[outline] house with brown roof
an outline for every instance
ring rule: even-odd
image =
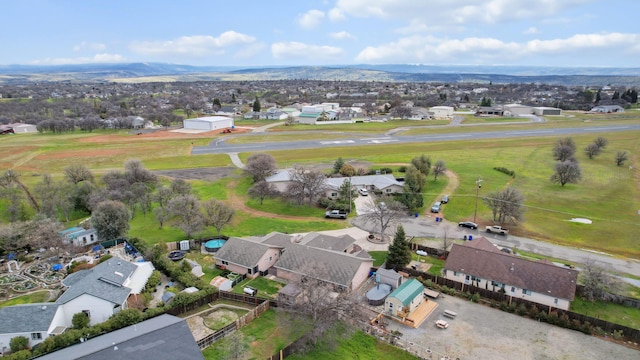
[[[482,237],[464,245],[454,244],[451,249],[443,270],[443,276],[448,279],[466,284],[499,292],[503,292],[512,297],[517,297],[533,302],[566,310],[569,310],[570,302],[574,299],[578,271],[555,265],[547,261],[534,261],[526,260],[514,255],[505,253],[501,251],[486,239]]]

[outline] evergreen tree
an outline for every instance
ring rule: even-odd
[[[256,97],[252,107],[253,112],[260,112],[261,108],[261,105],[259,100],[258,97]]]
[[[616,90],[612,96],[612,100],[615,100],[620,99],[620,93],[617,91]]]
[[[492,102],[490,98],[483,97],[480,104],[481,107],[490,107],[492,106]]]
[[[333,169],[333,173],[336,174],[340,172],[340,170],[345,163],[343,159],[340,157],[334,162]]]
[[[408,243],[406,239],[405,233],[402,225],[398,225],[392,244],[389,246],[389,250],[386,262],[386,269],[394,269],[398,270],[403,268],[410,263],[411,259],[411,251]]]
[[[596,94],[595,103],[599,103],[601,100],[601,90],[599,89]]]

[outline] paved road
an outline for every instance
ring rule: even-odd
[[[519,249],[525,251],[555,258],[562,259],[580,264],[584,264],[590,260],[609,271],[640,276],[640,261],[632,259],[623,259],[614,257],[607,254],[576,248],[563,246],[527,238],[510,235],[506,237],[486,233],[482,231],[460,228],[457,224],[446,221],[436,223],[434,217],[421,216],[417,217],[407,217],[400,220],[407,236],[443,238],[446,233],[449,238],[462,239],[464,235],[483,236],[495,244],[506,247]],[[364,217],[358,216],[351,221],[352,224],[366,231],[373,232],[380,231],[375,229],[374,224],[365,222]],[[386,232],[392,239],[394,230],[390,229]]]
[[[606,132],[629,131],[640,130],[640,123],[630,125],[597,126],[589,127],[530,130],[475,132],[470,132],[443,134],[410,135],[384,136],[369,136],[332,140],[330,135],[327,135],[327,140],[288,141],[284,142],[231,144],[219,139],[214,140],[207,146],[194,146],[191,155],[208,154],[218,154],[222,153],[289,150],[343,146],[370,146],[393,143],[416,143],[448,141],[514,138],[538,136],[563,136]],[[244,136],[251,136],[250,133]]]

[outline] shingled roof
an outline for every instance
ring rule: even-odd
[[[356,257],[342,252],[316,248],[309,246],[296,244],[287,248],[277,261],[274,267],[300,274],[305,274],[316,278],[320,280],[344,286],[350,288],[352,280],[363,262],[372,262],[371,258]]]
[[[509,286],[513,286],[549,296],[573,301],[575,295],[577,276],[577,271],[542,262],[531,261],[500,252],[486,250],[469,246],[454,244],[446,261],[444,269],[471,275],[485,279],[499,282]]]
[[[216,259],[227,261],[233,264],[249,268],[253,268],[269,248],[279,248],[279,246],[265,244],[255,241],[233,237],[227,240],[223,246],[219,249],[215,255]]]
[[[62,281],[63,285],[69,287],[56,302],[60,304],[66,303],[84,294],[88,294],[111,302],[118,305],[123,303],[127,298],[132,290],[124,285],[127,280],[138,268],[138,266],[127,261],[114,257],[90,269],[79,271],[71,274]]]
[[[47,332],[56,313],[59,304],[51,303],[36,303],[32,304],[24,304],[0,308],[0,334],[15,333],[38,332]]]

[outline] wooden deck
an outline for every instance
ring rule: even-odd
[[[434,301],[426,300],[414,311],[405,319],[404,324],[411,327],[418,328],[427,318],[439,305]]]

